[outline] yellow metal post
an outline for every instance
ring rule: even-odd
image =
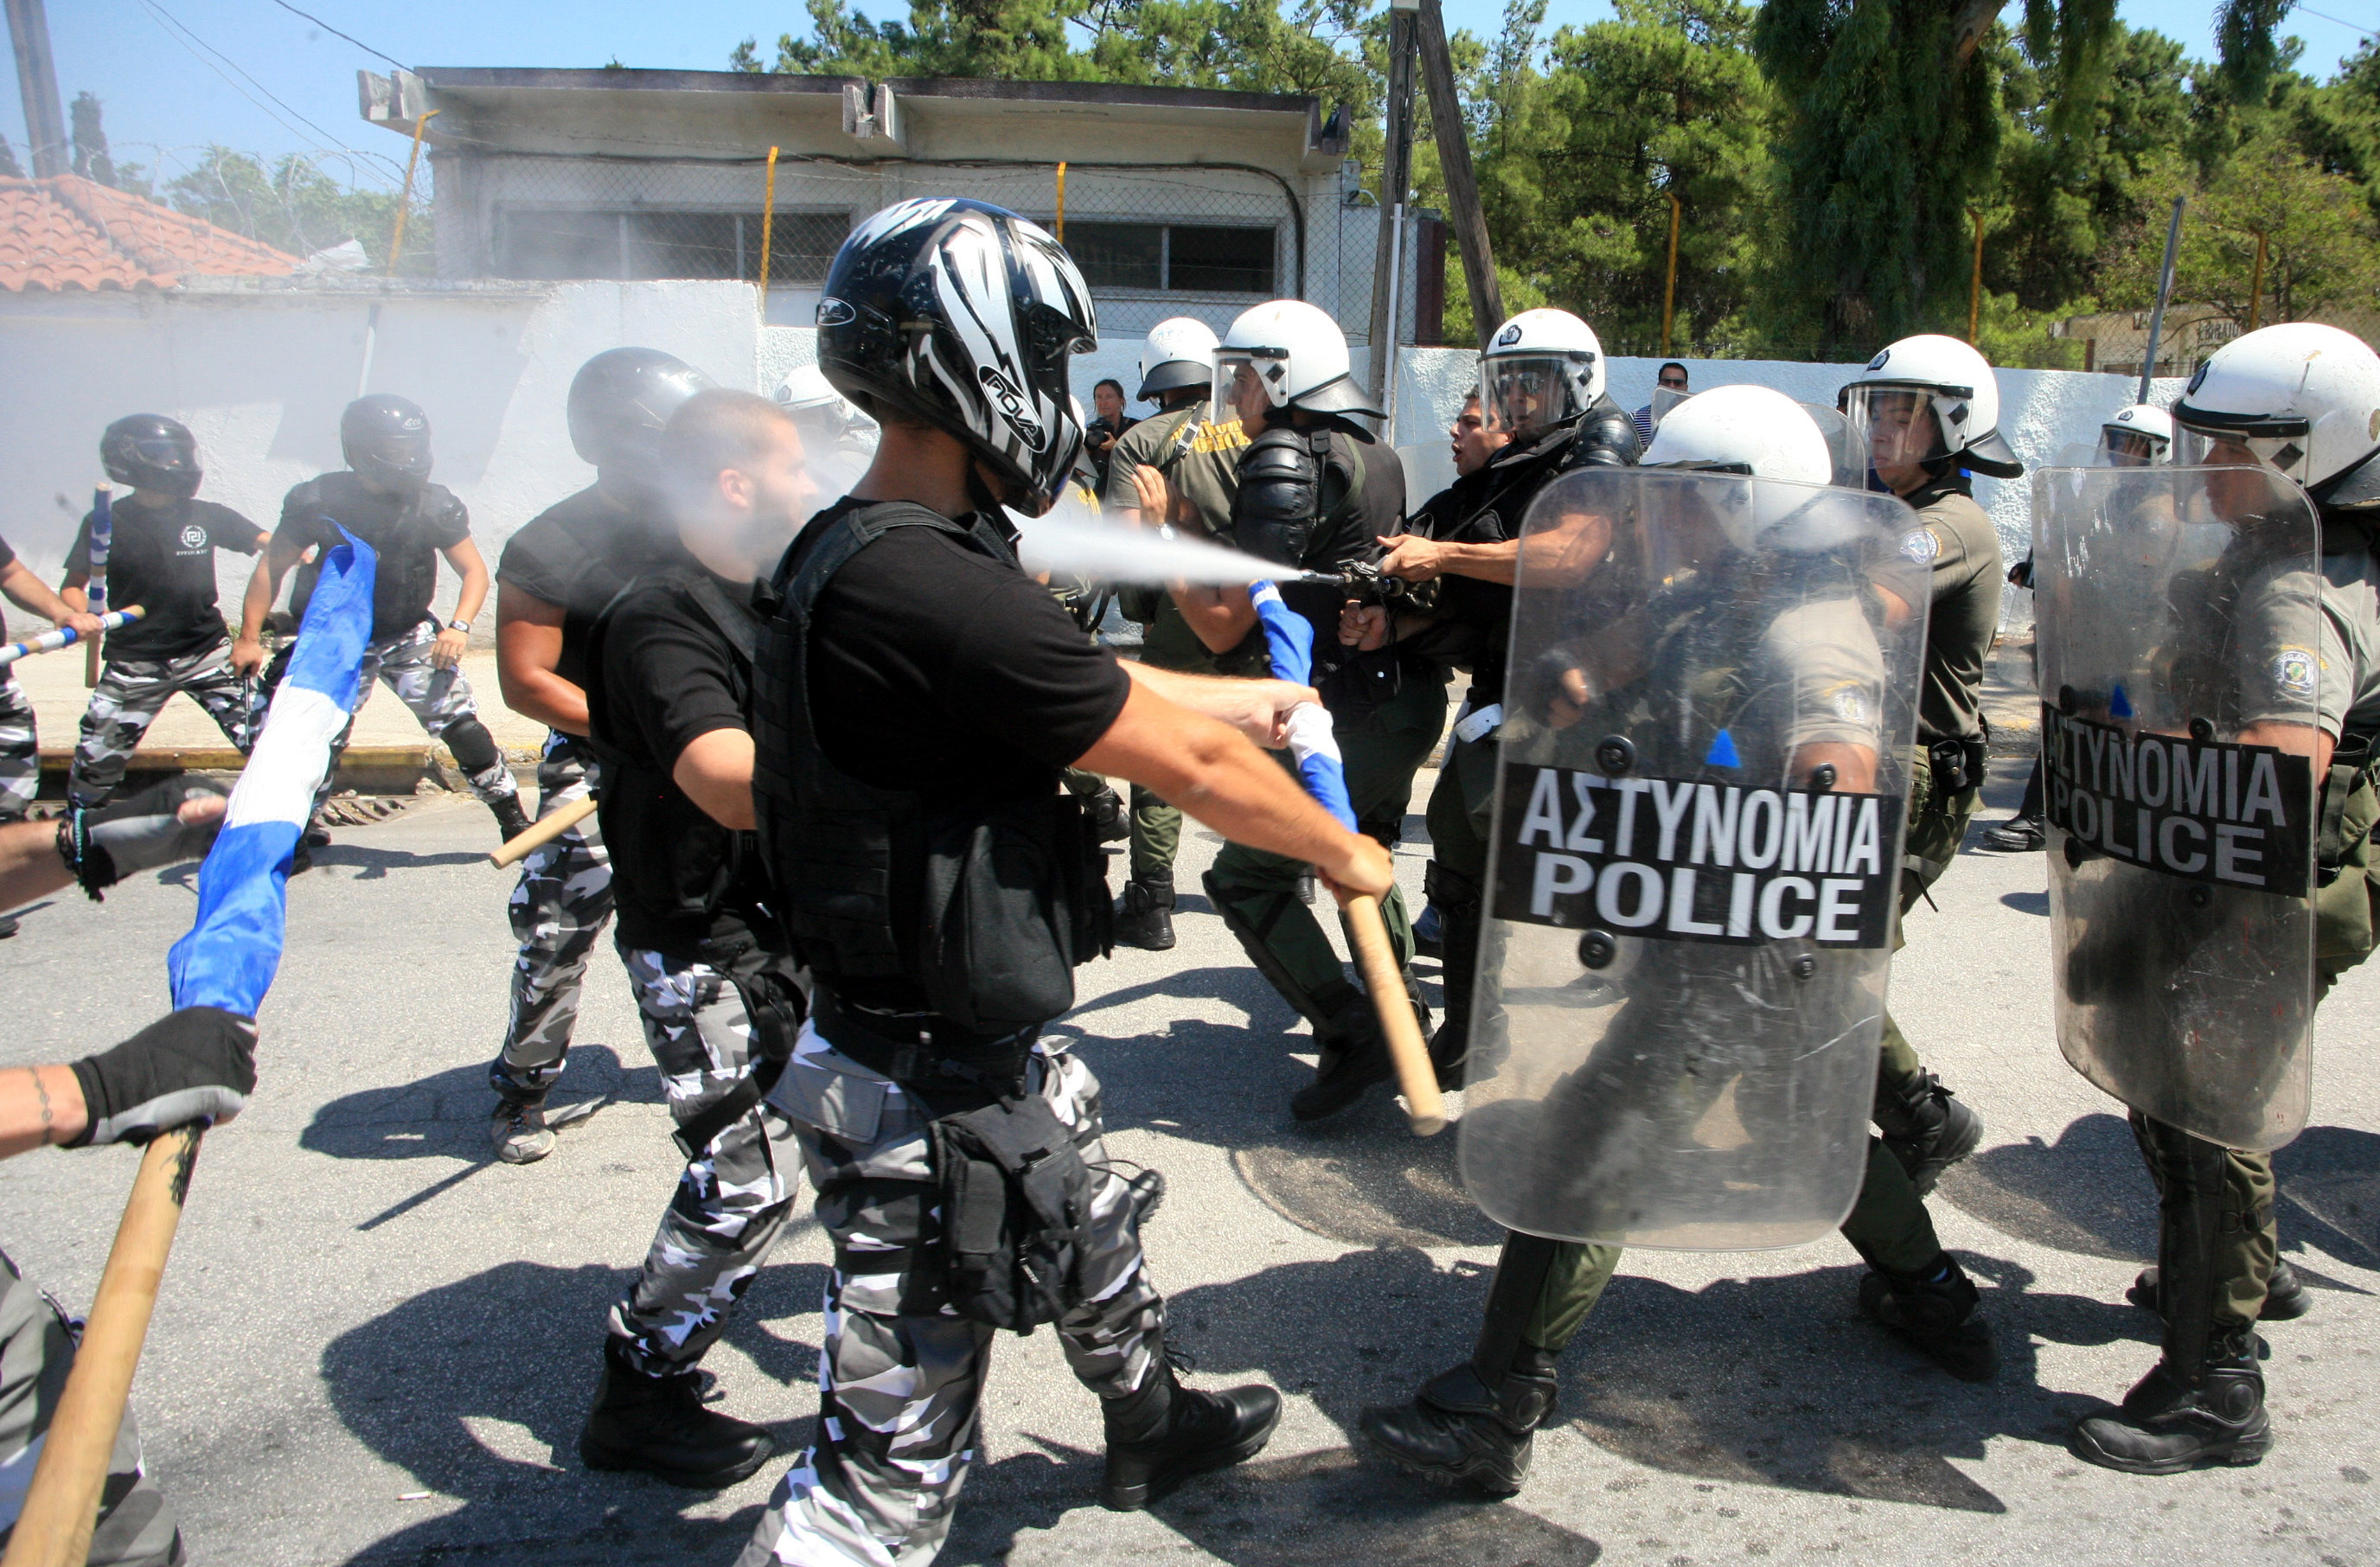
[[[2268,234],[2265,231],[2256,231],[2257,246],[2253,270],[2247,331],[2257,331],[2260,316],[2261,298],[2267,258]]]
[[[397,213],[395,217],[387,272],[393,276],[401,255],[419,158],[428,119],[435,116],[442,110],[431,110],[417,118]]]
[[[1971,287],[1970,322],[1967,339],[1971,346],[1978,342],[1983,262],[1984,233],[1984,215],[1979,209],[1972,212],[1974,232],[1973,262]]]
[[[765,313],[772,236],[775,172],[781,148],[773,144],[769,150],[766,171],[759,283],[763,310]]]
[[[1062,245],[1065,232],[1065,188],[1067,164],[1062,160],[1056,166],[1054,237]]]
[[[1670,212],[1660,353],[1666,358],[1671,351],[1673,314],[1682,209],[1679,198],[1672,189],[1669,194]]]

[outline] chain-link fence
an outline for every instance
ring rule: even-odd
[[[2149,358],[2153,312],[2145,310],[2073,318],[2055,324],[2051,335],[2080,346],[2077,368],[2136,378]],[[2188,377],[2218,348],[2242,334],[2243,323],[2213,306],[2176,301],[2168,304],[2155,349],[2154,377]]]
[[[1369,307],[1371,226],[1337,221],[1336,202],[1305,199],[1287,181],[1261,168],[1226,164],[1065,164],[994,161],[840,160],[804,155],[770,160],[763,152],[696,159],[443,150],[434,160],[437,271],[447,279],[761,279],[764,249],[774,321],[807,320],[798,294],[818,289],[841,240],[870,213],[912,196],[963,195],[997,203],[1057,227],[1095,292],[1104,334],[1140,334],[1169,315],[1195,314],[1220,325],[1254,302],[1289,295],[1329,308],[1359,336]]]

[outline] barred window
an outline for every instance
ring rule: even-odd
[[[1270,297],[1275,294],[1276,230],[1261,227],[1069,220],[1064,243],[1093,288],[1213,293],[1239,293]]]
[[[499,212],[492,270],[498,276],[524,279],[758,279],[763,223],[760,213],[658,211],[607,212],[514,207]],[[793,285],[818,285],[850,226],[847,213],[778,213],[770,226],[771,282]]]

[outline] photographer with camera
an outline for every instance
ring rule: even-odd
[[[1108,488],[1111,463],[1119,440],[1139,421],[1125,415],[1125,397],[1121,383],[1113,379],[1101,379],[1092,389],[1096,418],[1086,427],[1086,448],[1096,475],[1098,492],[1104,495]]]

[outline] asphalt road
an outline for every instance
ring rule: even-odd
[[[1856,1258],[1840,1240],[1764,1254],[1635,1253],[1562,1364],[1563,1393],[1524,1496],[1502,1506],[1465,1501],[1357,1464],[1347,1448],[1354,1418],[1466,1353],[1497,1235],[1461,1194],[1452,1137],[1413,1140],[1385,1099],[1321,1132],[1296,1129],[1285,1103],[1310,1064],[1306,1038],[1193,894],[1172,954],[1125,953],[1085,971],[1083,1005],[1062,1024],[1103,1079],[1116,1152],[1163,1168],[1172,1189],[1149,1250],[1201,1383],[1266,1379],[1287,1395],[1282,1428],[1260,1460],[1137,1516],[1096,1509],[1099,1416],[1045,1333],[1000,1344],[981,1451],[945,1563],[1674,1563],[1747,1560],[2362,1563],[2380,1559],[2372,1476],[2380,1470],[2380,1129],[2374,969],[2350,977],[2323,1010],[2313,1125],[2281,1158],[2283,1244],[2317,1296],[2313,1315],[2269,1332],[2277,1451],[2261,1467],[2146,1480],[2086,1467],[2061,1446],[2070,1417],[2122,1391],[2153,1361],[2155,1322],[2120,1299],[2153,1245],[2153,1200],[2117,1108],[2063,1065],[2051,1037],[2043,861],[1969,854],[1946,879],[1894,969],[1893,1007],[1914,1041],[1988,1123],[1985,1149],[1943,1184],[1937,1221],[1981,1284],[2007,1360],[1995,1385],[1956,1383],[1858,1317]],[[641,1257],[674,1175],[664,1110],[616,967],[600,953],[564,1095],[612,1101],[535,1167],[489,1161],[483,1065],[500,1038],[510,952],[486,813],[457,796],[346,833],[292,889],[288,954],[264,1015],[263,1087],[239,1123],[209,1137],[135,1391],[152,1466],[180,1507],[195,1561],[263,1567],[328,1564],[729,1562],[784,1463],[715,1498],[580,1469],[574,1443],[598,1371],[601,1313]],[[102,907],[69,895],[34,912],[0,954],[11,1024],[0,1061],[58,1060],[114,1041],[164,1006],[164,949],[191,918],[188,869],[119,888]],[[791,1230],[711,1359],[728,1406],[800,1444],[809,1426],[825,1247],[807,1218]],[[27,1270],[74,1304],[90,1299],[135,1159],[115,1151],[29,1155],[0,1172],[0,1241]],[[1184,857],[1185,890],[1215,848],[1202,836]],[[1412,896],[1427,850],[1409,843],[1400,860]]]

